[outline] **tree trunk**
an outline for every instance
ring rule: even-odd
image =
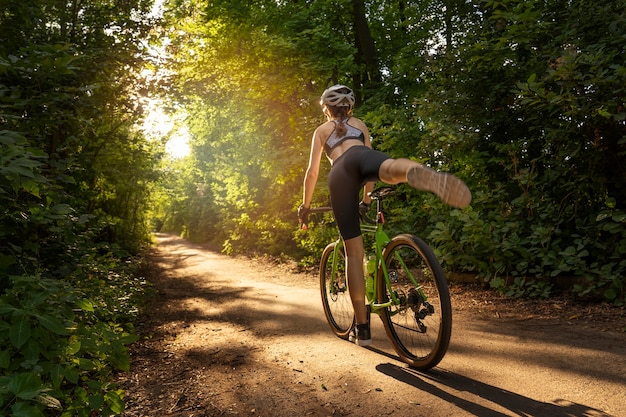
[[[362,55],[362,60],[365,64],[367,79],[369,82],[378,83],[382,81],[381,73],[377,59],[375,45],[371,35],[366,17],[364,1],[362,0],[352,0],[353,10],[353,19],[355,34],[357,45],[357,49]]]

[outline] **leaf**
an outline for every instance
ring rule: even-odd
[[[58,389],[60,387],[64,377],[62,365],[58,364],[57,364],[52,367],[50,371],[50,375],[53,387]]]
[[[118,341],[123,345],[128,345],[133,343],[140,339],[139,338],[136,334],[134,334],[122,333],[119,337]]]
[[[90,300],[86,299],[81,299],[76,302],[76,303],[78,307],[84,311],[90,312],[94,312],[94,306],[92,302]]]
[[[78,369],[74,367],[69,366],[65,368],[63,373],[66,379],[72,383],[77,385],[79,378],[79,371]]]
[[[620,212],[618,213],[617,213],[612,216],[612,220],[616,222],[626,222],[626,213]]]
[[[19,322],[15,323],[11,326],[9,335],[12,343],[18,349],[22,347],[30,337],[32,331],[27,317],[23,317]]]
[[[111,364],[118,369],[124,371],[129,371],[130,369],[130,359],[128,355],[123,353],[118,353],[120,354],[115,354],[110,357]]]
[[[617,293],[614,288],[610,288],[604,291],[604,297],[608,300],[613,300],[617,297]]]
[[[28,404],[24,402],[17,402],[11,409],[11,413],[12,411],[11,417],[45,417],[43,413],[40,409]]]
[[[117,390],[115,391],[110,391],[105,394],[105,399],[111,411],[116,414],[120,414],[124,411],[125,405],[123,399],[123,390]]]
[[[48,330],[58,335],[64,336],[69,334],[68,330],[58,319],[52,316],[48,315],[41,316],[37,316],[38,319],[41,325]]]
[[[76,354],[80,350],[81,346],[81,341],[79,340],[72,340],[67,346],[65,350],[65,353],[72,356]]]
[[[0,300],[0,316],[5,315],[7,315],[14,312],[18,310],[18,309],[10,304],[3,300]],[[1,255],[0,257],[0,261],[3,259]],[[15,258],[11,257],[9,257],[13,259]]]
[[[44,393],[42,393],[37,397],[37,401],[45,406],[49,408],[61,409],[62,407],[61,402],[56,398],[48,394]]]
[[[11,356],[8,350],[4,350],[0,352],[0,369],[3,369],[8,368],[11,362]]]
[[[42,165],[42,163],[36,160],[30,159],[26,157],[22,157],[15,159],[11,162],[11,166],[16,165],[18,165],[23,168],[30,169],[38,167]]]
[[[0,130],[0,144],[7,145],[22,145],[26,143],[25,137],[21,135],[16,132],[8,130]]]
[[[17,397],[24,400],[32,400],[42,392],[43,387],[40,378],[34,373],[28,372],[30,373],[21,373],[13,377],[6,388]]]
[[[91,360],[83,358],[79,358],[78,360],[80,369],[85,370],[91,371],[96,369],[97,368],[95,362]]]
[[[65,215],[69,214],[73,212],[73,210],[71,206],[67,204],[58,204],[52,207],[51,208],[51,212],[55,215]]]

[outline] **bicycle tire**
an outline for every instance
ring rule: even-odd
[[[333,332],[339,337],[347,340],[354,321],[354,313],[348,289],[347,280],[345,273],[345,254],[342,243],[334,242],[326,246],[322,254],[320,265],[320,284],[322,303],[326,318]],[[338,258],[334,280],[332,276],[332,270],[333,254],[338,249]]]
[[[420,370],[427,370],[437,365],[443,358],[449,346],[452,326],[452,311],[447,281],[443,270],[432,250],[424,241],[413,235],[402,234],[393,238],[385,248],[382,256],[387,269],[391,288],[397,295],[400,301],[398,305],[392,305],[382,310],[380,315],[387,334],[400,358],[411,367]],[[381,267],[379,269],[377,295],[380,302],[384,303],[391,299]],[[427,304],[415,288],[399,259],[407,265],[426,298]],[[429,311],[428,304],[432,305],[432,311]]]

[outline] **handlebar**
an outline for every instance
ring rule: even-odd
[[[321,213],[325,212],[332,211],[332,207],[328,206],[322,206],[324,207],[320,207],[310,208],[306,214],[300,226],[302,230],[308,230],[307,222],[309,214]]]
[[[376,201],[377,217],[379,219],[378,213],[382,213],[382,203],[384,199],[395,194],[395,188],[386,186],[378,188],[369,193],[371,200]],[[328,206],[310,208],[307,214],[308,218],[308,214],[328,212],[328,211],[332,211],[332,207]],[[372,219],[363,213],[359,213],[361,221],[373,225],[377,223],[378,220]],[[301,228],[304,230],[308,229],[306,221],[301,224]]]
[[[309,209],[309,213],[320,213],[325,212],[332,211],[332,207],[328,206],[324,206],[326,207],[321,207],[311,208]]]

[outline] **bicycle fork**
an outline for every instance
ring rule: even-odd
[[[331,295],[337,297],[339,293],[343,293],[347,291],[347,277],[343,274],[339,274],[339,262],[344,262],[345,264],[345,259],[340,259],[339,253],[343,246],[343,241],[340,239],[335,242],[335,248],[333,251],[331,263],[331,283],[330,281]]]

